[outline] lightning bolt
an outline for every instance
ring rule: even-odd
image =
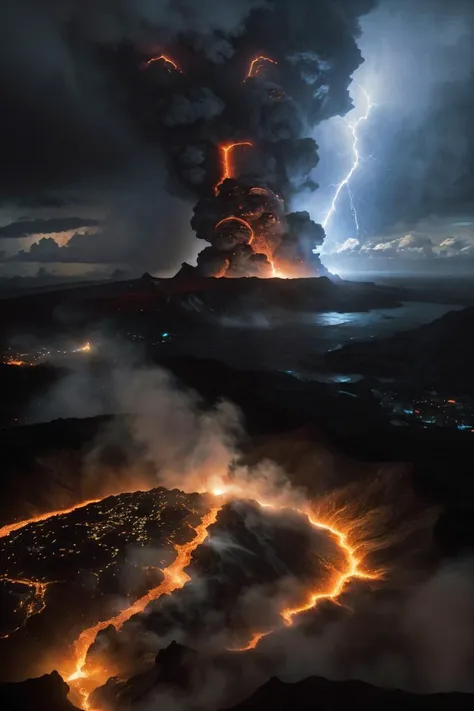
[[[329,209],[322,223],[323,228],[325,229],[333,216],[336,210],[337,203],[342,190],[345,186],[348,191],[351,209],[356,227],[359,232],[359,223],[356,209],[354,204],[353,197],[349,184],[354,174],[357,170],[361,161],[358,144],[359,144],[358,130],[362,122],[364,122],[369,118],[371,111],[376,105],[371,100],[364,88],[360,87],[366,101],[366,109],[364,114],[358,118],[356,122],[352,124],[348,124],[352,137],[352,144],[353,160],[352,165],[348,173],[338,185]]]

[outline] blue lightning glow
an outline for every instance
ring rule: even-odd
[[[369,117],[372,109],[376,106],[371,100],[364,88],[360,87],[366,101],[366,109],[364,114],[358,118],[356,122],[352,124],[348,124],[352,135],[352,141],[353,163],[348,173],[338,185],[329,209],[322,223],[325,230],[336,210],[337,203],[342,190],[345,186],[347,189],[352,213],[357,230],[359,233],[359,222],[352,194],[349,183],[352,177],[359,167],[361,160],[358,143],[359,143],[358,130],[361,123],[366,121]]]

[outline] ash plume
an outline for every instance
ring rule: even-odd
[[[318,147],[310,136],[316,123],[352,108],[347,87],[362,58],[356,43],[359,32],[359,17],[373,8],[376,0],[333,0],[287,2],[283,0],[182,1],[94,2],[44,0],[40,7],[29,0],[7,0],[0,11],[0,26],[5,34],[0,44],[1,78],[11,110],[7,134],[0,136],[9,191],[57,188],[74,182],[85,195],[116,183],[117,177],[133,173],[128,185],[133,198],[126,200],[127,181],[121,178],[120,208],[105,196],[105,203],[127,218],[126,229],[107,219],[101,234],[78,236],[70,250],[64,247],[49,259],[80,261],[89,250],[101,260],[142,268],[149,254],[148,268],[169,268],[197,249],[188,240],[189,232],[182,223],[182,216],[191,202],[195,205],[192,229],[205,244],[198,261],[198,272],[207,275],[307,276],[325,273],[318,256],[308,249],[307,233],[322,231],[313,223],[303,230],[288,209],[289,200],[299,191],[317,189],[308,176],[318,163]],[[166,165],[165,186],[137,191],[140,168],[151,173],[150,162]],[[221,147],[238,142],[252,142],[251,149],[233,152],[231,170],[223,176]],[[237,220],[227,223],[224,230],[215,229],[219,221],[230,216],[250,223],[246,232]],[[29,166],[33,144],[39,147],[34,166]],[[166,194],[181,199],[166,205]]]

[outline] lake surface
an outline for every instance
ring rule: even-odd
[[[322,312],[292,319],[288,316],[270,320],[261,315],[254,315],[243,320],[224,320],[219,327],[200,328],[191,339],[176,342],[172,350],[178,353],[184,353],[203,358],[218,359],[231,366],[243,369],[295,370],[301,372],[310,372],[317,369],[323,354],[352,342],[387,337],[393,334],[420,326],[439,318],[448,312],[462,308],[451,305],[420,302],[406,302],[402,306],[392,309],[377,309],[367,312],[346,313]]]

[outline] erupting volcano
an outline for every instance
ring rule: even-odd
[[[303,13],[296,24],[291,8],[284,3],[273,0],[269,29],[262,38],[263,12],[251,16],[247,41],[207,51],[191,40],[179,46],[179,57],[186,57],[187,72],[183,73],[173,58],[173,47],[146,61],[145,68],[154,63],[164,63],[171,71],[145,73],[139,89],[149,87],[147,114],[156,122],[148,129],[156,132],[165,153],[170,174],[166,184],[171,193],[196,197],[191,225],[197,238],[208,242],[197,258],[197,271],[201,276],[238,277],[316,277],[328,274],[317,253],[326,236],[323,227],[313,221],[307,212],[291,211],[299,193],[310,193],[318,187],[314,180],[314,170],[319,162],[318,147],[312,136],[318,123],[336,114],[344,115],[352,108],[348,91],[336,76],[337,59],[332,57],[324,36],[319,41],[326,48],[320,54],[315,48],[314,29],[321,21],[320,12],[314,8],[314,22]],[[262,48],[249,60],[248,41]],[[339,32],[337,21],[332,18],[328,32]],[[360,60],[353,56],[353,71]]]

